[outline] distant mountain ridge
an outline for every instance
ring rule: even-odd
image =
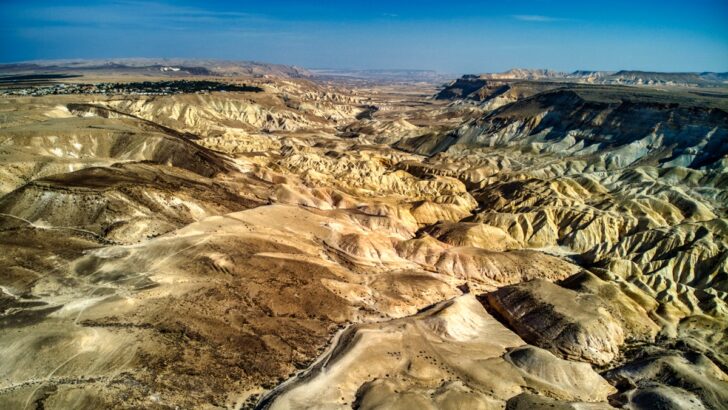
[[[226,76],[263,76],[267,75],[298,78],[312,76],[309,71],[301,67],[248,61],[241,61],[206,59],[159,58],[119,58],[117,59],[92,59],[38,60],[4,64],[0,64],[0,74],[13,74],[29,72],[42,72],[46,71],[61,72],[73,71],[80,72],[118,72],[127,74],[158,75],[178,76],[183,75]]]
[[[508,103],[548,90],[576,85],[591,86],[615,85],[645,87],[670,87],[701,88],[718,92],[728,87],[728,73],[703,72],[699,73],[666,73],[623,70],[615,72],[579,70],[569,73],[543,69],[514,69],[501,73],[489,73],[477,75],[465,75],[445,85],[434,97],[440,100],[469,100],[487,104],[488,108],[493,109]]]
[[[434,70],[414,69],[310,69],[314,76],[323,80],[353,80],[390,83],[414,83],[419,82],[440,84],[453,78],[454,77],[440,73]]]
[[[682,86],[723,86],[728,85],[728,72],[719,73],[713,72],[653,72],[632,70],[610,71],[597,71],[579,70],[569,73],[546,69],[527,69],[515,68],[501,73],[488,73],[472,76],[480,79],[499,80],[567,80],[574,82],[600,84],[647,85]]]

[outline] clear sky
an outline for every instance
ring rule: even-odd
[[[728,0],[630,0],[590,1],[508,0],[486,1],[325,1],[263,1],[129,0],[107,1],[57,0],[50,1],[0,0],[0,63],[36,59],[146,57],[179,57],[248,60],[298,65],[311,68],[420,68],[455,74],[500,71],[515,67],[535,68],[608,70],[631,69],[663,71],[728,71]]]

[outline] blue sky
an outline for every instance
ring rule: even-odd
[[[75,0],[36,1],[0,0],[0,62],[66,58],[173,57],[236,59],[299,65],[312,68],[420,68],[455,74],[500,71],[514,67],[547,68],[570,71],[575,69],[683,71],[728,71],[728,0],[656,1],[648,0],[572,1],[525,0],[471,1],[275,1],[179,1],[157,0],[83,1]]]

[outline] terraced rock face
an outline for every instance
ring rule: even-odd
[[[529,83],[547,87],[566,83],[587,84],[633,85],[656,86],[660,87],[669,86],[704,88],[708,89],[725,86],[728,77],[728,73],[705,72],[701,73],[667,73],[624,70],[616,72],[579,70],[569,73],[545,69],[520,69],[516,68],[500,73],[488,73],[477,75],[466,75],[448,84],[437,94],[438,98],[447,99],[472,98],[478,94],[482,94],[482,89],[488,89],[492,83],[514,83],[518,84]]]
[[[617,100],[623,95],[606,93],[597,95],[568,90],[559,90],[538,94],[503,108],[459,130],[457,140],[451,150],[461,149],[465,146],[506,146],[520,144],[536,153],[552,152],[592,158],[585,170],[609,170],[639,163],[650,163],[666,166],[685,166],[695,168],[712,165],[724,157],[728,149],[724,143],[727,137],[728,115],[718,108],[681,106],[676,102],[651,102],[646,95],[644,101]]]
[[[547,281],[535,280],[502,288],[487,295],[488,302],[492,308],[522,335],[528,341],[534,344],[554,351],[574,360],[579,360],[601,365],[611,362],[617,355],[625,337],[621,326],[598,298],[563,289]]]
[[[535,80],[552,72],[521,72],[530,79],[466,78],[442,90],[389,84],[359,88],[292,78],[244,78],[264,91],[157,96],[86,96],[8,97],[0,100],[0,381],[0,408],[514,408],[646,408],[655,403],[666,408],[722,408],[728,388],[728,218],[728,114],[719,90],[660,90]]]

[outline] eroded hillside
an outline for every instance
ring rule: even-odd
[[[728,213],[728,117],[723,96],[682,89],[655,91],[635,87],[465,79],[442,90],[424,85],[349,86],[291,78],[248,79],[263,91],[161,95],[71,95],[0,99],[0,327],[0,402],[11,408],[485,408],[723,408],[728,400]]]

